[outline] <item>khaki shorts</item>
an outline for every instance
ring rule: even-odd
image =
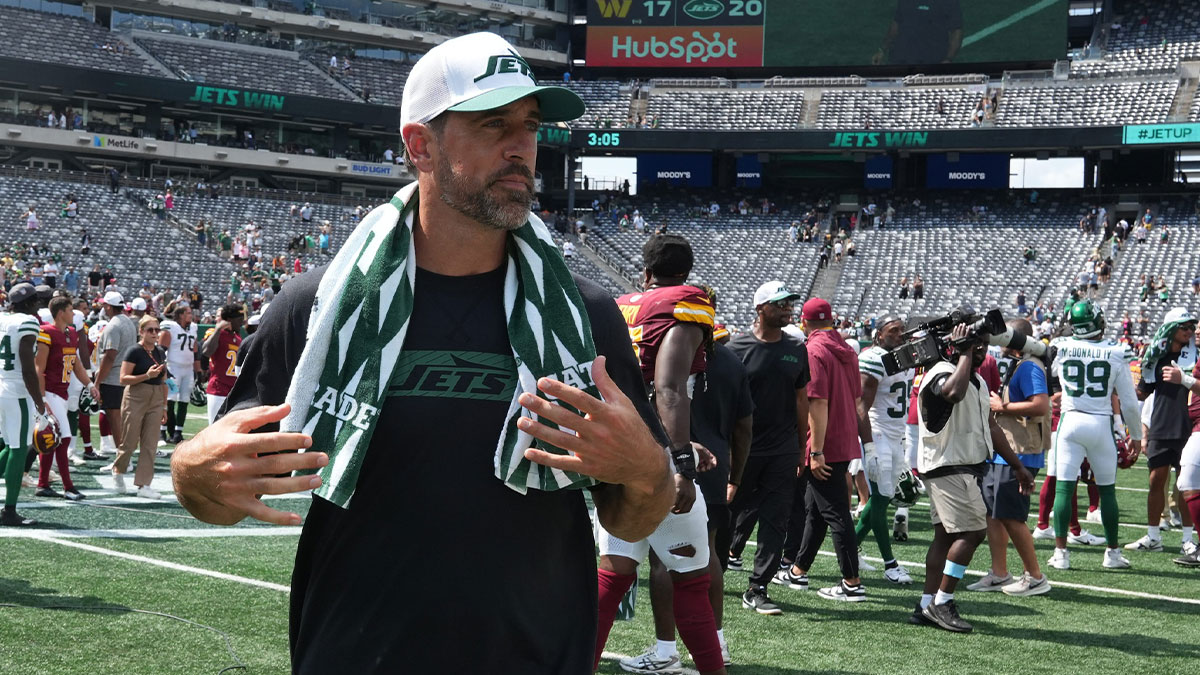
[[[922,477],[930,499],[930,509],[931,521],[934,525],[941,524],[948,533],[959,533],[985,530],[987,514],[979,481],[975,475],[968,473],[959,473],[932,478]]]

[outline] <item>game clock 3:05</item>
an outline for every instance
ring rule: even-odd
[[[615,147],[620,145],[620,132],[608,132],[606,133],[589,133],[587,137],[587,145],[594,147]]]

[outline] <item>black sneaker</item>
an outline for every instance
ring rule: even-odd
[[[103,460],[108,459],[104,456],[100,455],[89,449],[82,454],[83,459],[96,461],[97,460]]]
[[[770,582],[782,585],[794,590],[800,590],[807,591],[809,588],[809,579],[807,574],[794,574],[790,569],[780,569]]]
[[[751,586],[742,596],[742,604],[744,608],[751,609],[760,614],[767,615],[777,615],[782,614],[782,610],[774,603],[771,600],[767,594],[765,588],[755,587]]]
[[[169,442],[176,445],[181,443],[185,440],[181,432],[177,431],[170,439]]]
[[[736,557],[730,554],[727,560],[727,564],[728,568],[738,570],[743,570],[743,562],[741,557]]]
[[[39,489],[34,493],[36,497],[54,498],[63,498],[62,494],[49,487],[44,487]]]
[[[64,492],[64,498],[70,501],[81,501],[85,499],[85,496],[77,490],[69,490]]]
[[[169,442],[169,438],[168,437],[167,432],[165,429],[161,429],[160,432],[160,440],[165,443],[165,442]]]
[[[1183,567],[1194,568],[1200,567],[1200,552],[1195,552],[1172,560],[1175,564]]]
[[[924,617],[943,629],[948,631],[960,633],[968,633],[973,630],[973,626],[959,616],[955,601],[950,601],[942,605],[931,604],[923,610]]]
[[[907,621],[911,624],[925,626],[934,626],[936,624],[925,617],[919,601]]]
[[[0,526],[13,527],[27,527],[36,525],[37,521],[32,519],[28,519],[21,516],[13,509],[4,508],[0,513]]]

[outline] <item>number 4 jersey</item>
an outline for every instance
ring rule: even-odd
[[[905,434],[908,421],[908,408],[915,370],[910,369],[890,376],[886,374],[882,359],[886,351],[878,345],[873,345],[859,354],[860,373],[877,380],[878,384],[875,396],[868,413],[873,432],[885,434],[894,439],[902,438]]]
[[[1130,367],[1133,357],[1128,346],[1111,340],[1101,341],[1092,341],[1073,338],[1066,338],[1055,342],[1057,349],[1051,372],[1060,382],[1063,394],[1061,407],[1062,412],[1075,411],[1098,415],[1112,415],[1111,394],[1118,393],[1122,409],[1131,407],[1135,414],[1130,418],[1126,412],[1125,417],[1134,423],[1137,419],[1137,401]]]
[[[39,321],[34,316],[14,313],[0,313],[0,398],[22,398],[30,396],[23,378],[23,369],[19,354],[19,344],[24,337],[31,337],[36,341],[40,333]]]

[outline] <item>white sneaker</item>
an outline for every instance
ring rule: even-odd
[[[723,662],[726,667],[733,665],[731,654],[729,648],[727,644],[721,644],[721,651]]]
[[[1113,549],[1111,548],[1106,550],[1102,564],[1102,567],[1110,569],[1116,569],[1131,568],[1130,562],[1121,554],[1120,549]],[[1161,541],[1160,546],[1159,550],[1161,550]]]
[[[861,502],[851,511],[852,519],[857,521],[867,504]]]
[[[124,474],[116,473],[112,473],[115,489],[118,494],[125,494],[127,491],[127,487]]]
[[[1055,529],[1051,526],[1044,528],[1035,527],[1032,536],[1034,540],[1049,540],[1055,538]]]
[[[21,481],[21,486],[25,488],[35,488],[37,485],[37,480],[28,474],[23,474]]]
[[[1174,528],[1178,528],[1182,527],[1182,523],[1181,516],[1179,511],[1175,509],[1171,509],[1169,512],[1169,518],[1168,518],[1170,525]]]
[[[68,453],[68,457],[70,462],[72,466],[82,466],[86,465],[86,459],[85,461],[80,453],[77,452],[73,453]]]
[[[1169,519],[1165,518],[1160,519],[1159,527],[1160,531],[1169,531],[1171,528],[1171,523]]]
[[[1181,551],[1182,555],[1186,556],[1195,554],[1198,550],[1198,545],[1193,541],[1190,540],[1182,542]]]
[[[979,580],[966,586],[967,590],[974,591],[989,592],[1000,591],[1004,587],[1013,583],[1014,579],[1010,573],[1002,577],[998,577],[990,571]]]
[[[1069,551],[1066,549],[1055,548],[1054,552],[1049,559],[1047,564],[1055,569],[1064,570],[1070,569]]]
[[[51,483],[61,482],[61,477],[55,469],[50,469],[49,474],[49,478]]]
[[[158,500],[162,497],[160,493],[149,486],[143,486],[137,489],[137,497],[154,500]]]
[[[907,585],[912,584],[913,580],[905,568],[901,564],[894,567],[884,569],[884,576],[887,581],[900,585]]]
[[[1089,523],[1102,524],[1102,519],[1101,514],[1099,508],[1088,512],[1086,516],[1085,521]]]
[[[1125,550],[1131,550],[1151,552],[1161,552],[1163,549],[1161,538],[1157,539],[1152,539],[1148,534],[1131,543],[1124,546]]]
[[[1104,545],[1107,541],[1103,538],[1095,535],[1085,530],[1081,530],[1079,535],[1070,534],[1067,538],[1068,543],[1089,546]]]
[[[656,649],[652,646],[645,652],[637,656],[625,658],[619,661],[620,667],[627,672],[640,673],[682,673],[682,667],[680,657],[676,654],[668,658],[659,658]]]
[[[858,554],[859,558],[858,562],[860,571],[866,571],[868,572],[877,571],[877,568],[870,564],[864,557],[860,547]]]
[[[1000,590],[1007,595],[1021,597],[1037,595],[1043,594],[1049,592],[1051,586],[1044,574],[1040,579],[1033,579],[1030,574],[1026,572],[1020,578],[1005,586]]]
[[[101,437],[101,443],[97,454],[104,455],[113,455],[117,454],[118,450],[111,436]]]

